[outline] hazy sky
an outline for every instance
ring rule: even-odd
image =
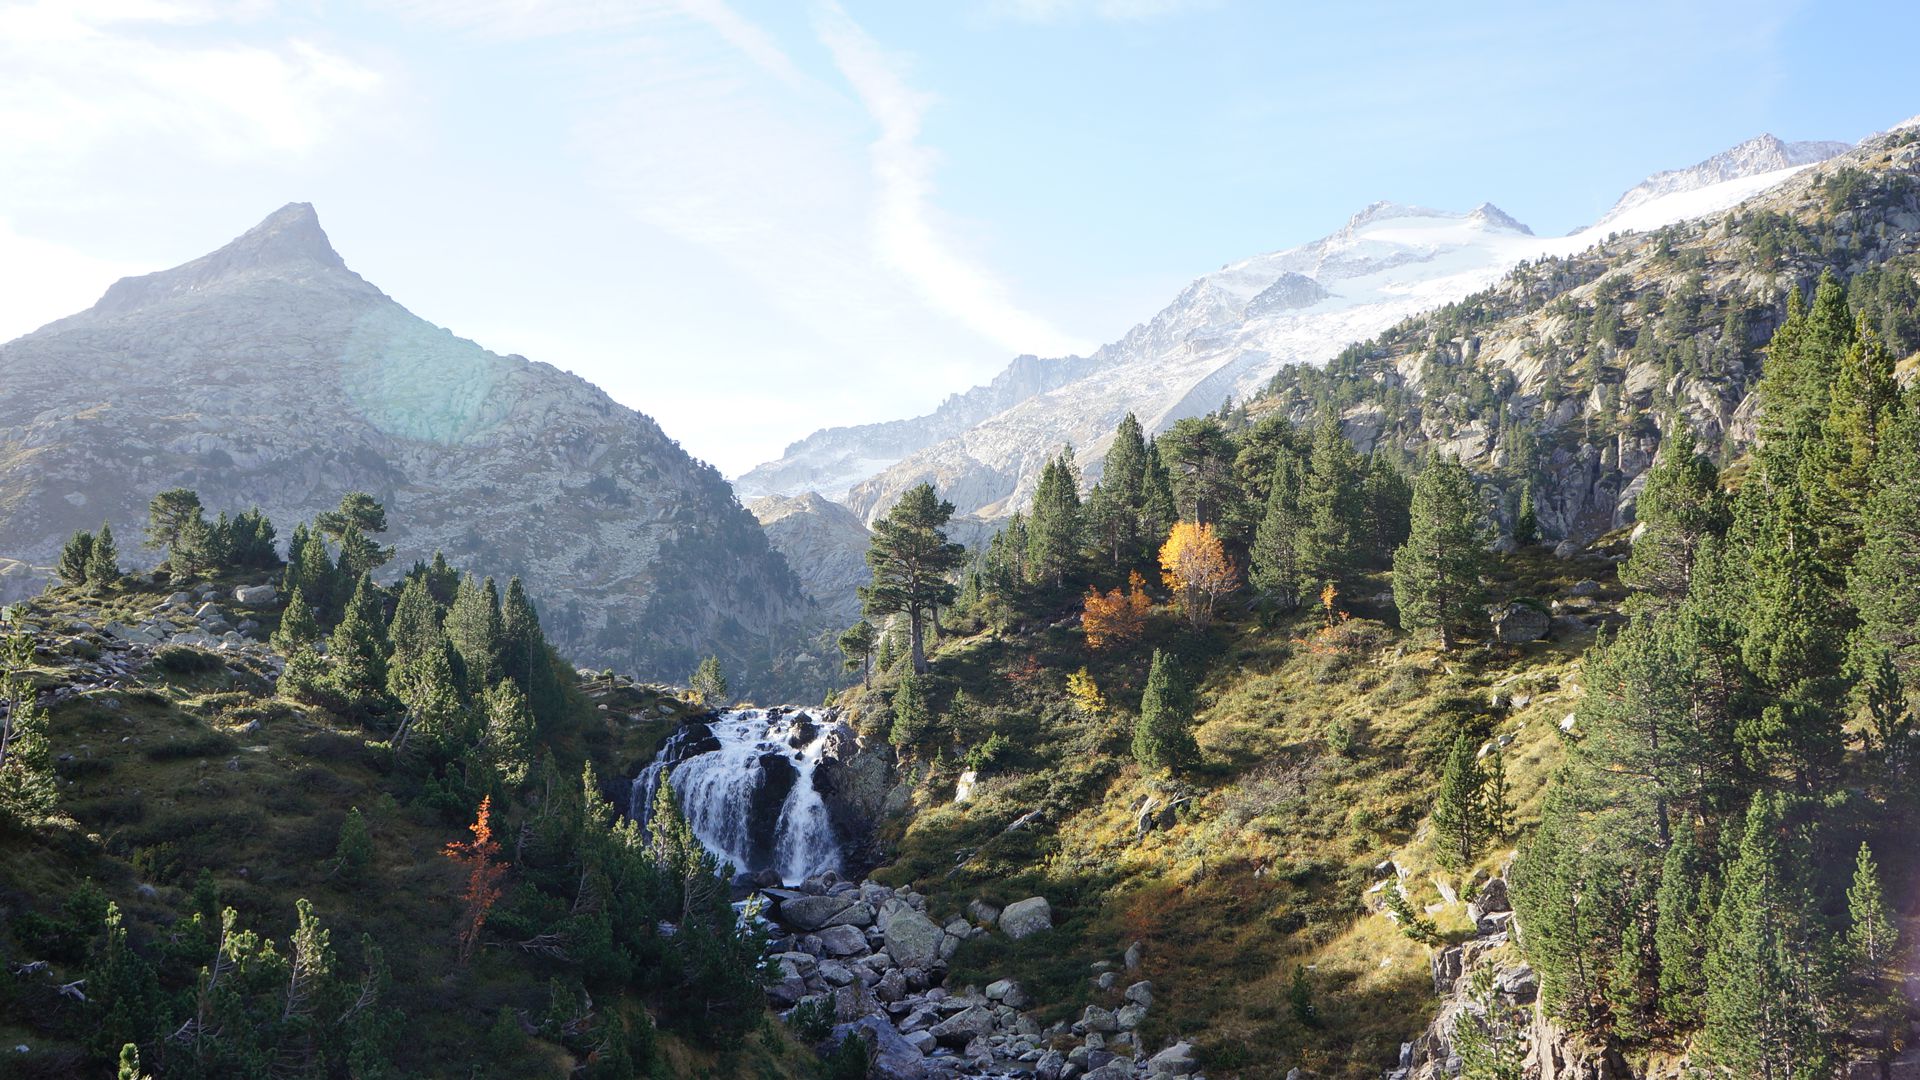
[[[0,0],[0,340],[89,305],[116,276],[173,265],[217,247],[287,201],[311,201],[347,263],[420,315],[490,347],[571,368],[657,419],[694,453],[735,474],[818,426],[909,416],[992,374],[1015,353],[1084,351],[1150,315],[1191,278],[1226,262],[1319,237],[1376,198],[1462,210],[1489,199],[1545,234],[1588,222],[1646,173],[1687,164],[1765,130],[1789,139],[1857,139],[1920,111],[1920,74],[1904,51],[1920,34],[1920,4],[1718,2],[1306,4],[1279,0],[390,0]]]

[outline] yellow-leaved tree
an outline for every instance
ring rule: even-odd
[[[1102,595],[1097,589],[1089,589],[1083,604],[1082,626],[1089,647],[1100,650],[1113,646],[1123,646],[1140,638],[1153,603],[1145,590],[1145,581],[1137,571],[1131,574],[1127,591],[1116,588]]]
[[[1215,604],[1219,598],[1233,591],[1238,586],[1238,571],[1226,554],[1212,524],[1181,521],[1174,525],[1159,554],[1164,584],[1181,602],[1192,625],[1197,629],[1211,621]]]

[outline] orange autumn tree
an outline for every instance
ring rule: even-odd
[[[1179,598],[1192,625],[1197,629],[1210,623],[1216,601],[1237,587],[1239,573],[1226,554],[1212,524],[1181,521],[1174,525],[1159,554],[1165,586]]]
[[[475,821],[470,827],[473,841],[458,841],[447,844],[444,853],[467,871],[468,883],[462,897],[465,907],[458,936],[459,960],[462,965],[468,962],[489,912],[502,895],[501,882],[508,868],[499,861],[500,845],[493,835],[490,819],[490,795],[479,804]]]
[[[1130,575],[1128,590],[1115,589],[1103,594],[1096,589],[1089,589],[1084,601],[1082,626],[1089,647],[1099,651],[1113,645],[1124,645],[1138,639],[1143,632],[1152,603],[1146,592],[1143,577],[1136,571]]]

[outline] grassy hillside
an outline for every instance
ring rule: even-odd
[[[578,961],[521,947],[513,939],[540,903],[528,869],[512,868],[490,933],[469,964],[459,964],[455,939],[463,908],[463,871],[443,853],[448,843],[466,838],[468,818],[435,806],[420,775],[400,764],[386,734],[364,721],[275,695],[273,652],[257,641],[272,630],[278,610],[255,613],[262,626],[229,651],[127,645],[102,630],[157,617],[191,625],[191,608],[164,606],[171,587],[131,579],[107,593],[62,589],[11,609],[12,626],[32,633],[37,647],[26,675],[41,691],[57,773],[57,816],[31,830],[15,825],[0,840],[0,950],[13,974],[0,980],[0,1043],[29,1049],[6,1055],[8,1076],[112,1076],[112,1067],[90,1040],[104,1004],[61,995],[57,987],[88,976],[102,947],[101,918],[109,900],[123,913],[132,947],[156,967],[165,999],[186,1002],[195,993],[194,966],[174,956],[192,951],[193,917],[232,907],[240,924],[288,948],[297,899],[306,899],[331,935],[338,970],[360,980],[370,944],[382,954],[389,973],[377,1007],[387,1012],[373,1063],[333,1069],[335,1076],[567,1076],[586,1063],[610,1068],[601,1031],[618,1016],[643,1054],[640,1076],[803,1076],[808,1068],[776,1024],[751,1025],[742,1037],[704,1043],[666,1025],[655,1034],[646,1015],[660,1004],[637,977],[632,992],[593,991],[591,1004],[567,997],[582,985]],[[545,776],[522,797],[502,801],[493,825],[513,863],[536,838],[537,821],[590,762],[602,776],[620,776],[649,755],[689,707],[661,690],[624,681],[578,683],[567,673],[566,716],[542,735]],[[372,838],[372,860],[354,873],[336,857],[344,820],[357,808]],[[211,582],[222,601],[254,575]],[[178,1064],[164,1075],[195,1075]],[[157,1054],[142,1046],[151,1072]]]
[[[1000,635],[964,620],[934,655],[930,679],[941,720],[917,753],[916,812],[895,829],[896,858],[874,875],[887,883],[909,883],[953,909],[976,897],[1000,904],[1038,893],[1052,901],[1058,932],[1013,943],[988,938],[964,947],[954,962],[958,981],[1017,976],[1045,1004],[1043,1019],[1072,1018],[1089,1002],[1111,1006],[1119,994],[1097,989],[1094,966],[1141,942],[1143,975],[1155,984],[1155,1009],[1143,1033],[1148,1046],[1182,1035],[1202,1044],[1211,1074],[1282,1078],[1294,1066],[1328,1076],[1375,1076],[1425,1024],[1433,1006],[1427,951],[1369,908],[1368,891],[1392,859],[1416,905],[1441,904],[1440,884],[1463,896],[1511,855],[1511,842],[1497,844],[1466,870],[1440,871],[1425,826],[1445,751],[1459,727],[1502,741],[1521,828],[1533,817],[1545,778],[1561,757],[1559,722],[1578,693],[1579,658],[1592,630],[1518,646],[1477,639],[1445,655],[1393,628],[1377,601],[1360,604],[1330,632],[1317,610],[1267,625],[1242,610],[1198,634],[1163,606],[1132,648],[1092,651],[1075,624],[1079,604],[1067,596],[1030,621],[1048,628]],[[1144,773],[1129,747],[1150,648],[1176,651],[1191,669],[1206,671],[1195,728],[1201,764],[1178,779]],[[1531,548],[1506,559],[1490,579],[1495,601],[1522,598],[1574,606],[1605,623],[1620,594],[1604,554],[1565,562]],[[965,767],[946,748],[984,745],[997,736],[1010,747],[983,768],[969,800],[954,802],[956,780]],[[849,704],[857,723],[884,736],[898,671]],[[1098,711],[1071,704],[1066,677],[1084,665],[1108,701]],[[1444,934],[1466,936],[1464,903],[1433,912]],[[1312,1017],[1292,1004],[1296,968],[1305,968]],[[1569,590],[1587,578],[1603,584],[1599,596],[1573,597]],[[1354,590],[1371,596],[1384,586],[1378,575]]]

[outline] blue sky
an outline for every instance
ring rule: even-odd
[[[818,426],[908,416],[993,373],[1013,354],[1091,348],[1150,315],[1193,277],[1233,259],[1309,241],[1381,197],[1459,210],[1490,200],[1543,233],[1563,233],[1598,216],[1626,186],[1758,134],[1853,140],[1920,112],[1920,77],[1898,48],[1920,35],[1920,6],[1892,3],[1302,4],[1221,0],[397,0],[0,0],[0,309],[0,339],[88,305],[115,276],[172,265],[215,247],[289,200],[312,201],[347,262],[422,316],[491,347],[574,369],[657,419],[696,454],[736,473]]]

